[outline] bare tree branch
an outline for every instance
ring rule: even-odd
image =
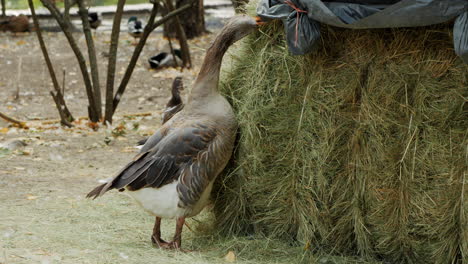
[[[17,76],[16,87],[16,91],[15,95],[14,100],[19,100],[20,89],[20,85],[19,87],[21,76],[22,58],[20,55],[19,59],[17,71]]]
[[[170,19],[171,19],[175,16],[183,12],[192,7],[192,4],[188,4],[168,13],[163,17],[154,23],[152,27],[151,31],[155,30],[155,29],[163,24]]]
[[[112,114],[114,113],[126,88],[137,61],[142,50],[150,33],[159,26],[163,24],[170,19],[178,14],[187,10],[191,7],[190,3],[180,8],[169,13],[158,21],[154,22],[158,7],[158,4],[154,3],[150,18],[147,25],[146,25],[142,36],[137,46],[136,47],[129,64],[116,93],[114,97],[113,104],[113,110]]]
[[[66,68],[62,68],[62,91],[61,91],[63,96],[66,96],[64,95],[65,91],[65,89],[66,83],[65,85],[66,77]]]
[[[72,122],[74,119],[67,107],[59,86],[54,70],[43,39],[38,20],[37,18],[32,0],[28,0],[28,2],[31,12],[38,39],[48,70],[52,80],[53,86],[55,90],[55,94],[51,92],[53,98],[55,103],[63,124],[67,125],[71,125],[70,122]]]
[[[64,33],[77,59],[83,78],[86,90],[89,103],[88,110],[89,117],[92,122],[99,122],[100,117],[96,108],[96,104],[95,100],[92,86],[90,78],[87,71],[86,61],[82,53],[77,45],[75,40],[72,34],[69,26],[67,22],[63,18],[58,9],[48,0],[41,0],[42,4],[48,9],[51,14],[55,19]]]
[[[137,61],[149,35],[153,30],[154,21],[157,13],[159,5],[154,2],[150,17],[147,24],[144,29],[143,34],[138,43],[133,53],[128,66],[125,72],[117,91],[114,97],[112,107],[113,105],[112,114],[113,115],[117,107],[124,92],[132,74]]]
[[[5,0],[1,0],[2,8],[2,16],[5,17],[6,17],[6,5]]]
[[[96,53],[94,43],[91,32],[91,29],[88,18],[88,9],[86,8],[83,0],[78,0],[77,2],[79,9],[79,14],[81,18],[83,26],[83,30],[85,37],[87,45],[90,65],[93,88],[93,94],[95,105],[96,113],[99,118],[102,116],[102,110],[101,93],[99,81],[98,64],[97,65]]]
[[[13,118],[9,117],[4,114],[0,112],[0,117],[7,121],[17,125],[18,126],[22,128],[23,128],[27,127],[25,122],[20,121]]]
[[[172,42],[170,37],[168,37],[168,42],[170,50],[172,56],[174,61],[174,65],[175,67],[179,67],[177,60],[177,58],[173,47]]]
[[[75,26],[71,23],[70,16],[70,10],[71,6],[75,5],[77,0],[64,0],[64,16],[63,14],[64,19],[69,25],[70,28],[74,31],[76,30]]]
[[[179,45],[180,45],[183,64],[183,68],[184,67],[190,68],[191,66],[190,52],[188,47],[186,35],[182,25],[180,22],[180,20],[176,14],[174,21],[175,19],[175,23],[174,23],[176,31],[176,34],[179,41]],[[175,9],[173,5],[171,0],[166,0],[165,3],[166,7],[170,12],[165,16],[167,16],[172,13]],[[193,4],[196,2],[194,1],[191,3]]]
[[[107,72],[106,93],[106,99],[105,112],[104,123],[112,123],[112,118],[114,110],[113,105],[115,73],[116,65],[117,52],[118,48],[118,43],[120,31],[120,25],[122,17],[123,12],[123,8],[125,4],[126,0],[119,0],[117,6],[112,28],[110,48],[109,49],[109,59]]]

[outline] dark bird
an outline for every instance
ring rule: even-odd
[[[181,77],[176,77],[173,82],[172,88],[171,91],[172,96],[171,98],[166,105],[166,107],[162,115],[162,122],[163,124],[167,122],[169,120],[177,113],[183,109],[184,105],[182,99],[180,95],[180,91],[184,90],[182,79]]]
[[[17,16],[11,16],[9,17],[5,20],[0,22],[0,31],[10,31],[14,33],[25,32],[29,31],[29,20],[27,16],[23,15],[19,15]]]
[[[182,78],[180,77],[176,77],[173,82],[172,86],[171,93],[172,94],[170,99],[166,105],[166,107],[162,114],[162,124],[166,123],[169,120],[177,113],[181,110],[183,109],[184,105],[182,99],[180,95],[180,91],[184,89],[183,87]],[[137,146],[143,146],[146,142],[148,138],[145,138],[139,141],[138,140]]]
[[[175,56],[169,52],[162,52],[155,56],[154,56],[147,60],[149,64],[152,69],[160,69],[168,67],[176,67],[180,65],[182,65],[182,59],[181,50],[179,49],[174,49],[174,54]]]
[[[88,13],[88,20],[92,29],[96,29],[101,25],[102,21],[102,15],[100,13],[96,12],[92,12]]]
[[[136,42],[136,39],[141,37],[143,33],[143,27],[142,22],[135,16],[131,16],[133,17],[130,17],[127,24],[128,28],[128,31],[131,36],[134,37],[134,38]]]
[[[156,216],[155,224],[151,238],[153,244],[161,248],[181,248],[181,233],[186,218],[196,216],[207,204],[214,181],[226,165],[232,154],[237,127],[237,122],[231,106],[218,90],[219,74],[223,56],[227,50],[233,43],[247,35],[257,28],[257,22],[254,18],[246,16],[236,16],[227,23],[223,28],[207,51],[203,64],[186,103],[183,109],[177,113],[149,138],[137,156],[127,165],[110,181],[93,189],[86,197],[96,198],[113,189],[126,191],[147,211]],[[160,229],[161,218],[175,218],[177,223],[175,234],[172,241],[167,242],[162,239]]]

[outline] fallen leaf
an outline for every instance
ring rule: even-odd
[[[99,127],[99,123],[95,122],[89,122],[88,121],[87,126],[94,130],[97,130]]]
[[[307,241],[305,245],[304,246],[304,250],[310,250],[311,245],[310,242],[311,241]]]
[[[30,200],[34,200],[38,198],[38,196],[28,195],[27,194],[27,199]]]
[[[226,262],[227,262],[231,263],[236,262],[236,256],[234,252],[235,251],[229,251],[225,256],[224,258]]]
[[[23,45],[27,43],[27,42],[23,40],[20,40],[16,42],[16,45]]]
[[[135,148],[133,147],[126,147],[122,149],[121,152],[124,153],[130,153],[135,152]]]

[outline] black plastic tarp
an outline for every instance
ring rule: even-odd
[[[261,0],[257,8],[257,14],[264,19],[281,19],[284,24],[289,51],[295,55],[301,55],[310,52],[320,36],[320,23],[339,27],[355,29],[378,28],[413,27],[443,23],[456,18],[454,25],[454,45],[456,54],[462,58],[464,62],[468,64],[468,0],[328,0]]]

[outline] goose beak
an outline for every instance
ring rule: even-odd
[[[261,17],[257,16],[255,18],[256,23],[258,26],[262,26],[266,24],[267,23],[263,21]]]

